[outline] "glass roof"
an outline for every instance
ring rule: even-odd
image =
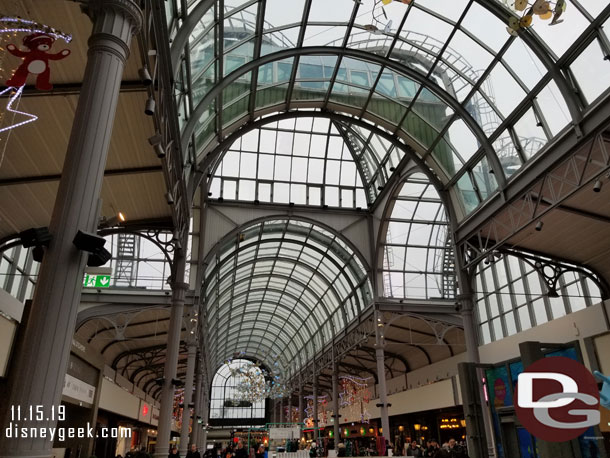
[[[365,267],[356,254],[344,241],[323,227],[296,220],[274,220],[254,224],[221,244],[208,261],[203,287],[203,295],[206,308],[208,354],[212,365],[218,365],[235,353],[244,352],[247,357],[256,358],[268,364],[277,361],[285,368],[295,361],[303,362],[310,358],[361,313],[372,301],[371,287]]]
[[[404,155],[404,151],[373,132],[344,122],[320,118],[305,117],[288,119],[270,123],[246,133],[233,143],[219,160],[209,186],[211,197],[236,200],[268,202],[337,207],[362,208],[372,205]]]
[[[422,173],[412,173],[404,182],[396,195],[391,200],[383,249],[383,270],[384,292],[385,297],[430,299],[435,298],[453,298],[456,294],[456,286],[454,256],[446,212],[443,204],[436,190]]]
[[[189,153],[193,161],[199,161],[234,130],[269,113],[306,109],[347,114],[382,128],[410,144],[450,192],[461,218],[476,208],[516,173],[556,135],[607,90],[610,80],[608,39],[600,25],[610,17],[610,7],[602,0],[570,1],[562,24],[551,27],[537,17],[532,28],[515,38],[505,30],[512,8],[504,2],[476,0],[393,2],[383,8],[378,0],[292,0],[288,9],[284,0],[218,0],[188,2],[188,12],[199,21],[190,31],[187,56],[176,70],[184,146],[191,144]],[[180,21],[171,22],[172,37],[179,33]]]

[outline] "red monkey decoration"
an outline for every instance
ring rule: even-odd
[[[54,87],[49,83],[50,75],[50,69],[48,61],[53,60],[62,60],[70,54],[70,50],[65,49],[55,54],[49,54],[48,52],[55,40],[53,37],[44,33],[33,33],[23,38],[23,44],[29,51],[22,51],[12,44],[7,44],[7,50],[12,54],[23,59],[22,63],[17,69],[11,78],[6,83],[7,86],[14,87],[22,87],[26,82],[27,78],[30,73],[36,75],[36,88],[40,90],[50,90]]]

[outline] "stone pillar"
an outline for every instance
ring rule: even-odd
[[[284,398],[280,398],[279,401],[279,423],[283,423],[284,421]]]
[[[90,233],[96,233],[99,220],[100,193],[125,62],[128,57],[132,37],[142,25],[142,13],[136,2],[129,0],[99,0],[88,2],[87,11],[93,22],[92,34],[89,38],[88,58],[49,229],[53,239],[45,252],[36,287],[29,320],[23,339],[23,351],[16,355],[14,369],[10,375],[9,396],[1,401],[0,423],[3,428],[0,437],[0,457],[51,457],[52,442],[47,438],[7,438],[3,430],[12,424],[9,405],[29,413],[30,406],[42,406],[43,421],[26,421],[26,427],[45,428],[56,428],[57,421],[52,414],[60,403],[81,293],[84,271],[88,255],[74,246],[73,241],[78,230]]]
[[[183,320],[183,314],[185,298],[185,293],[188,288],[188,284],[184,283],[185,263],[185,255],[182,249],[177,249],[175,253],[174,262],[172,307],[169,326],[163,386],[161,395],[157,442],[154,457],[165,458],[169,455],[169,443],[170,439],[175,388],[172,380],[176,379],[177,366]]]
[[[333,403],[333,426],[334,448],[336,450],[338,449],[337,445],[339,444],[340,440],[340,425],[339,402],[339,374],[338,361],[336,361],[336,355],[333,354],[333,366],[332,381]]]
[[[188,350],[187,369],[185,380],[184,402],[180,440],[179,452],[180,456],[186,456],[187,451],[190,449],[189,442],[189,430],[191,415],[191,406],[193,395],[193,383],[196,361],[196,338],[194,334],[189,334],[187,346]],[[198,426],[195,418],[193,419],[193,432]],[[196,326],[189,326],[191,330],[196,330]]]

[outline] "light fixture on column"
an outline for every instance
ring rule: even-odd
[[[535,230],[539,232],[542,230],[544,223],[542,221],[538,221],[535,227]]]
[[[155,111],[155,107],[156,103],[153,97],[151,95],[147,100],[145,105],[145,109],[144,111],[146,115],[151,116],[153,115]]]
[[[159,159],[161,159],[165,157],[166,153],[165,149],[162,144],[163,140],[161,134],[157,132],[157,133],[148,139],[149,144],[154,148],[155,153]]]
[[[18,234],[22,245],[25,248],[33,248],[32,252],[33,260],[37,262],[41,262],[44,254],[44,247],[47,247],[52,239],[52,237],[47,227],[42,227],[38,228],[31,228]]]
[[[105,218],[104,216],[100,222],[100,227],[111,227],[120,226],[120,224],[126,221],[126,218],[124,213],[119,211],[116,215],[109,218]]]
[[[73,243],[79,250],[88,252],[89,253],[87,265],[93,267],[98,267],[107,263],[111,258],[111,253],[104,248],[106,241],[104,238],[95,234],[87,233],[79,230],[74,238]]]
[[[144,66],[138,70],[138,73],[140,78],[145,86],[148,86],[152,84],[152,78],[149,71],[147,66]]]
[[[594,184],[593,189],[594,192],[599,193],[601,190],[602,186],[602,182],[599,178]]]
[[[414,424],[414,427],[415,431],[420,431],[421,429],[421,424],[416,424],[418,423]]]
[[[168,204],[171,205],[174,203],[174,199],[173,195],[171,191],[167,191],[169,192],[166,192],[165,197]]]

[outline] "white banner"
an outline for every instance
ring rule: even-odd
[[[95,387],[84,382],[66,373],[65,377],[64,388],[63,386],[62,394],[81,401],[93,404],[95,391]]]
[[[300,427],[296,427],[288,427],[284,428],[272,427],[269,428],[269,437],[271,440],[278,439],[300,439]]]

